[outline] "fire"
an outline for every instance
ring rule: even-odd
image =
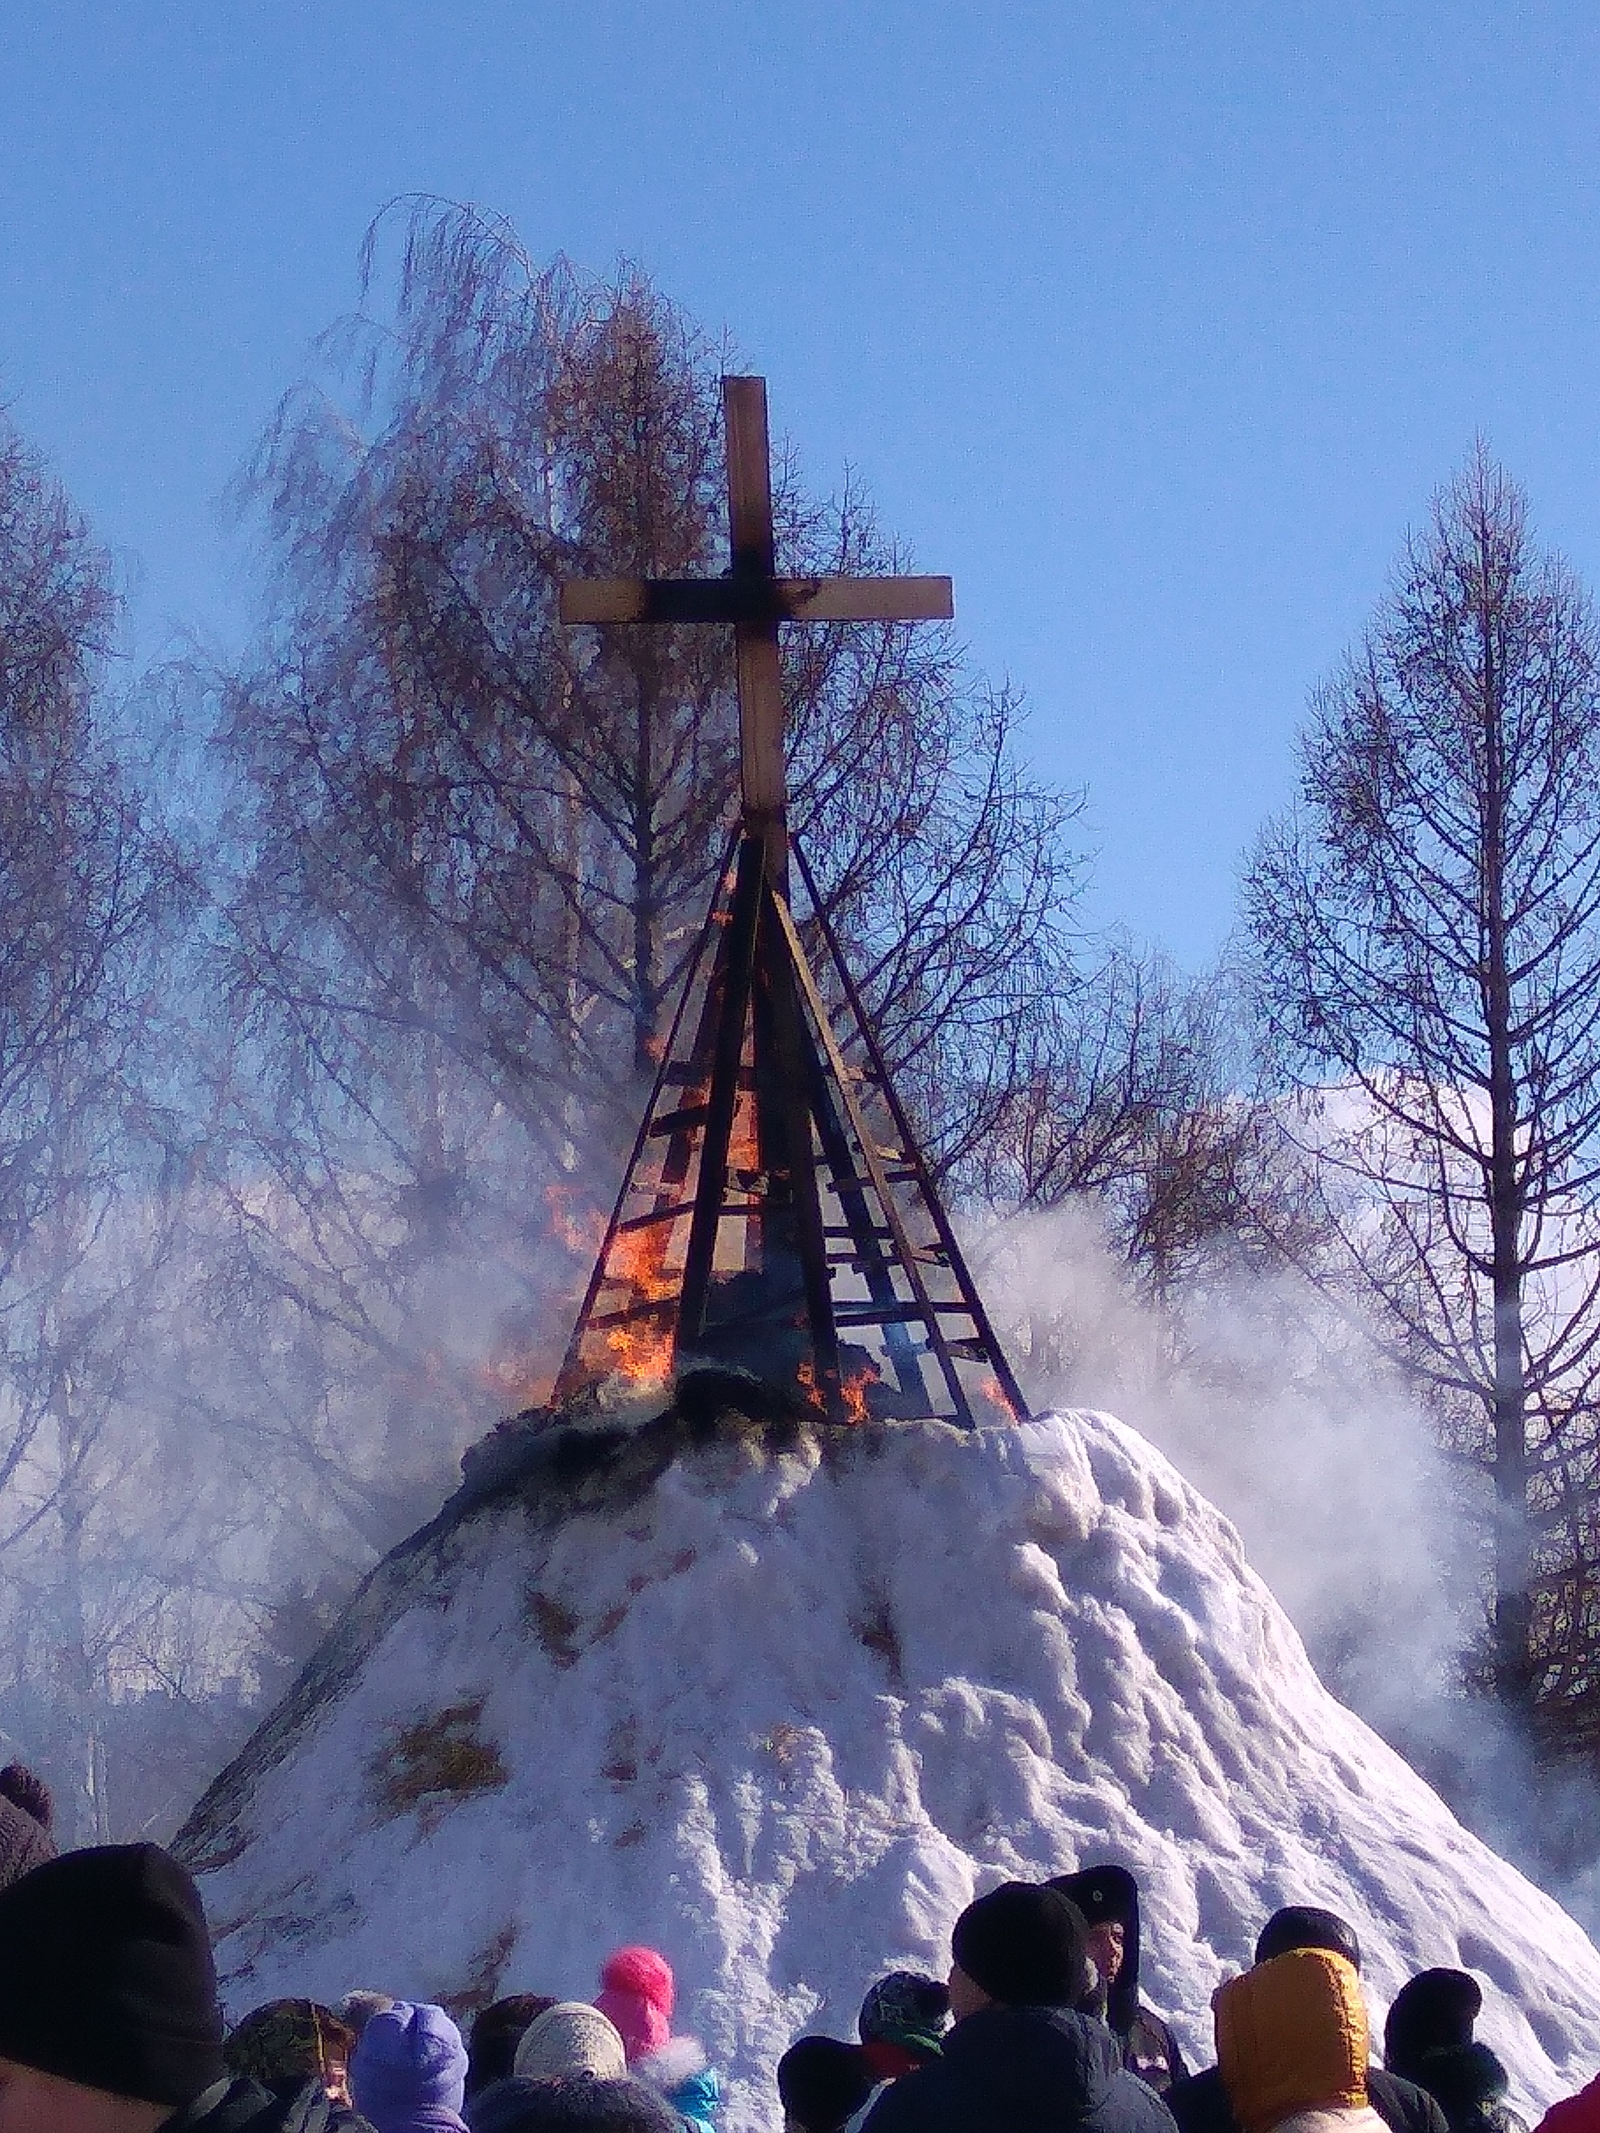
[[[669,1225],[658,1223],[644,1229],[619,1232],[612,1242],[606,1269],[608,1282],[626,1290],[630,1305],[665,1303],[675,1295],[679,1278],[665,1267],[665,1255]],[[666,1313],[602,1329],[613,1371],[637,1384],[653,1386],[668,1382],[673,1368],[673,1341]]]
[[[592,1207],[574,1208],[575,1187],[562,1183],[553,1183],[544,1189],[551,1230],[562,1246],[574,1256],[592,1258],[597,1252],[604,1237],[603,1219]]]
[[[839,1388],[845,1421],[851,1426],[859,1426],[872,1419],[869,1401],[870,1388],[881,1381],[881,1374],[869,1360],[859,1371],[841,1378]],[[812,1360],[807,1358],[798,1366],[797,1377],[802,1390],[811,1403],[821,1409],[824,1403]]]

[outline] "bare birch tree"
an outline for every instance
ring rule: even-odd
[[[1492,1673],[1498,1696],[1561,1735],[1566,1725],[1562,1650],[1578,1534],[1594,1532],[1600,1338],[1600,639],[1592,606],[1566,569],[1531,541],[1523,495],[1481,451],[1438,499],[1364,642],[1317,698],[1301,744],[1300,805],[1262,838],[1247,884],[1257,983],[1279,1059],[1297,1076],[1342,1248],[1341,1265],[1377,1305],[1392,1348],[1432,1387],[1455,1441],[1492,1475]]]

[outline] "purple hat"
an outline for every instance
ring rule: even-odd
[[[468,2057],[460,2032],[453,2020],[438,2005],[399,2002],[369,2018],[349,2066],[355,2108],[381,2133],[413,2133],[413,2128],[438,2125],[440,2113],[459,2114],[463,2103]]]

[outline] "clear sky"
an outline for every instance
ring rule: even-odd
[[[1088,786],[1094,920],[1121,923],[1200,965],[1229,928],[1240,851],[1291,789],[1291,739],[1308,691],[1370,614],[1407,529],[1480,432],[1532,492],[1538,527],[1592,583],[1600,581],[1600,10],[1587,0],[744,0],[15,0],[0,9],[0,393],[126,563],[146,650],[172,628],[235,639],[245,597],[216,501],[319,330],[353,304],[360,235],[385,200],[411,190],[475,200],[514,218],[529,249],[604,269],[626,254],[769,378],[774,416],[819,487],[852,463],[920,567],[955,574],[960,625],[980,664],[1026,688],[1032,751],[1052,776]]]

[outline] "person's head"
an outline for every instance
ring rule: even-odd
[[[492,2083],[512,2076],[517,2046],[533,2019],[558,2004],[554,1997],[518,1993],[500,1998],[478,2012],[472,2020],[467,2042],[469,2064],[466,2082],[466,2095],[471,2098]]]
[[[858,2046],[822,2035],[800,2038],[778,2061],[776,2079],[787,2133],[837,2133],[863,2104],[875,2085],[873,2075]]]
[[[1472,1975],[1456,1969],[1434,1968],[1415,1975],[1402,1986],[1391,2005],[1384,2026],[1384,2065],[1389,2071],[1415,2082],[1421,2078],[1415,2069],[1427,2053],[1469,2046],[1474,2040],[1474,2024],[1482,2008],[1482,1990]]]
[[[439,2006],[400,2002],[371,2016],[362,2032],[351,2060],[351,2091],[354,2107],[380,2133],[406,2133],[423,2113],[443,2111],[459,2113],[464,2100],[467,2053],[457,2025]]]
[[[204,1914],[193,1880],[179,1863],[153,1844],[90,1848],[48,1860],[0,1892],[0,2133],[147,2133],[226,2076],[214,1969]]]
[[[1254,1953],[1254,1962],[1258,1965],[1298,1949],[1321,1949],[1343,1957],[1359,1973],[1361,1966],[1361,1952],[1356,1932],[1342,1917],[1328,1909],[1296,1904],[1275,1911],[1260,1931]]]
[[[884,2044],[896,2045],[917,2059],[937,2057],[950,2012],[950,1990],[945,1982],[915,1972],[895,1971],[874,1982],[865,1996],[858,2015],[857,2032],[863,2045]]]
[[[950,2011],[957,2022],[991,2004],[1077,2008],[1093,1993],[1095,1979],[1087,1958],[1087,1928],[1076,1906],[1058,1890],[1043,1884],[1009,1882],[979,1898],[962,1912],[952,1931],[952,1967],[949,1980]]]
[[[683,2133],[684,2122],[662,2094],[646,2082],[626,2076],[617,2079],[584,2077],[526,2079],[514,2076],[489,2085],[472,2098],[467,2114],[472,2133]]]
[[[637,1944],[616,1950],[600,1968],[601,1987],[594,2002],[621,2034],[630,2064],[660,2050],[670,2039],[676,1987],[671,1967],[659,1952]]]
[[[338,2002],[335,2010],[337,2014],[358,2040],[368,2021],[377,2013],[397,2005],[396,1996],[373,1990],[355,1989],[346,1993]]]
[[[1088,1927],[1087,1951],[1104,1992],[1107,2018],[1117,2031],[1126,2034],[1137,2011],[1141,1930],[1138,1886],[1131,1871],[1110,1863],[1051,1878],[1048,1885],[1066,1895],[1080,1910]]]
[[[245,2016],[224,2041],[224,2056],[230,2071],[272,2088],[315,2080],[333,2101],[349,2102],[349,2063],[357,2040],[352,2032],[331,2010],[310,2000],[289,1998],[268,2002]]]
[[[0,1769],[0,1888],[7,1887],[27,1873],[57,1856],[53,1835],[53,1801],[48,1785],[24,1765],[15,1761]]]
[[[1359,2106],[1367,2101],[1368,2027],[1358,1974],[1349,1959],[1320,1947],[1300,1947],[1271,1958],[1221,1985],[1213,1995],[1217,2064],[1233,2113],[1245,2133],[1269,2133],[1286,2118],[1302,2111]]]
[[[514,2072],[521,2079],[584,2077],[605,2080],[619,2079],[626,2073],[626,2052],[623,2039],[612,2021],[596,2007],[587,2003],[557,2002],[531,2021],[515,2049]]]

